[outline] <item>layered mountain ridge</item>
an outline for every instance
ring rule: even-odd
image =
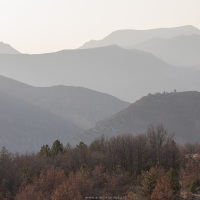
[[[79,86],[87,88],[112,95],[129,102],[133,102],[146,95],[149,93],[178,90],[178,91],[191,90],[200,90],[200,79],[199,81],[200,71],[197,69],[186,69],[174,67],[164,62],[151,54],[135,49],[124,49],[114,45],[110,46],[90,49],[72,50],[67,50],[55,53],[36,55],[6,55],[0,54],[0,70],[2,75],[9,77],[34,86],[70,85],[75,86]]]
[[[177,66],[184,67],[188,67],[200,65],[200,35],[181,35],[176,37],[168,39],[158,38],[154,38],[145,42],[131,47],[126,47],[128,48],[132,48],[140,50],[151,53],[164,61],[172,65]]]
[[[66,145],[68,141],[73,144],[73,136],[86,129],[93,126],[100,119],[107,117],[128,106],[129,104],[109,95],[79,87],[56,86],[47,88],[40,88],[34,87],[0,76],[0,124],[1,128],[0,133],[0,147],[4,146],[13,152],[14,151],[22,152],[29,151],[29,152],[38,150],[44,144],[50,144],[57,139],[61,140]]]
[[[175,37],[181,35],[192,35],[196,34],[200,35],[200,30],[195,27],[190,25],[186,25],[186,26],[175,27],[171,28],[163,28],[144,30],[121,30],[115,31],[110,34],[101,40],[94,40],[87,42],[82,46],[79,48],[94,48],[98,47],[107,46],[115,44],[124,47],[132,46],[149,40],[153,38],[159,37],[164,38],[170,38]]]

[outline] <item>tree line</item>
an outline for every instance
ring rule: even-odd
[[[158,200],[189,199],[198,194],[200,186],[200,159],[198,155],[200,154],[200,144],[186,144],[181,146],[176,143],[173,136],[161,125],[151,126],[147,129],[146,134],[134,135],[121,135],[109,138],[103,136],[95,140],[89,145],[80,142],[77,146],[71,147],[69,143],[65,146],[57,139],[51,146],[47,145],[42,146],[38,153],[26,154],[22,155],[18,154],[10,154],[4,146],[0,152],[0,199],[9,200],[42,200],[71,200],[94,199],[102,199],[153,200]]]

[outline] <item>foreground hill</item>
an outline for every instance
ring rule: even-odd
[[[40,88],[34,87],[0,76],[0,128],[1,126],[0,135],[0,147],[4,146],[12,151],[34,151],[39,149],[44,144],[50,144],[57,139],[62,140],[64,144],[71,141],[74,135],[95,125],[95,123],[99,120],[112,115],[128,106],[129,104],[109,95],[83,88],[77,87],[58,86],[46,88]]]
[[[175,132],[175,140],[181,143],[192,142],[200,142],[200,92],[181,92],[179,93],[167,93],[151,95],[142,98],[138,101],[132,104],[127,108],[114,115],[110,118],[104,120],[97,123],[95,127],[86,131],[79,135],[79,139],[80,139],[86,142],[92,141],[93,139],[101,136],[102,134],[108,136],[114,136],[120,134],[124,134],[128,133],[135,134],[143,133],[147,130],[148,125],[153,124],[163,123],[168,130]]]
[[[196,34],[200,35],[200,30],[192,26],[188,25],[189,26],[185,26],[170,28],[162,28],[146,30],[119,30],[112,33],[101,40],[93,40],[86,43],[81,47],[79,48],[93,48],[105,46],[114,45],[114,44],[118,45],[122,47],[126,47],[135,45],[149,40],[157,37],[164,38],[170,38],[175,37],[181,35],[189,35]]]
[[[2,42],[0,42],[0,54],[20,54],[20,52],[15,49],[8,44],[6,44]]]
[[[155,38],[140,44],[131,47],[137,49],[151,53],[156,56],[168,63],[177,66],[195,66],[200,64],[200,35],[183,35],[168,39],[159,38]]]
[[[139,50],[129,49],[131,50],[124,49],[114,45],[113,46],[90,49],[72,50],[67,50],[55,53],[36,55],[0,55],[0,71],[2,75],[12,78],[31,85],[38,86],[67,85],[79,86],[91,89],[112,95],[129,102],[133,102],[146,95],[151,92],[151,93],[167,91],[172,91],[176,88],[178,91],[189,90],[200,90],[200,71],[195,69],[182,69],[171,66],[158,59],[158,58],[148,53],[143,52]]]

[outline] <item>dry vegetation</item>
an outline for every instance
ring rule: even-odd
[[[134,136],[132,135],[123,135],[115,137],[109,139],[102,137],[94,141],[88,146],[82,142],[74,148],[69,145],[64,146],[60,141],[56,140],[51,147],[44,145],[37,154],[25,155],[11,154],[3,147],[0,153],[0,199],[31,200],[71,200],[94,199],[109,199],[146,200],[167,200],[180,199],[184,198],[189,199],[198,194],[200,183],[200,160],[198,156],[200,152],[200,144],[187,144],[183,146],[177,145],[172,136],[168,134],[163,125],[149,127],[146,134]]]

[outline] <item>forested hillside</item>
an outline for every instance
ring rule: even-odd
[[[174,140],[167,130],[161,124],[156,126],[151,126],[147,129],[145,134],[137,135],[121,135],[108,139],[104,137],[100,137],[87,146],[82,141],[75,147],[71,147],[70,144],[64,144],[56,139],[51,147],[48,145],[43,145],[38,153],[25,155],[11,154],[3,147],[0,152],[0,199],[19,200],[35,199],[50,200],[72,200],[95,199],[114,199],[141,200],[188,199],[197,195],[199,191],[200,181],[200,177],[199,173],[200,167],[200,144],[188,144],[180,147]]]
[[[134,134],[144,133],[149,124],[153,124],[164,123],[166,127],[174,133],[175,133],[175,138],[179,143],[183,143],[199,141],[200,137],[200,92],[178,92],[176,91],[168,93],[167,92],[152,94],[150,94],[144,97],[132,104],[128,107],[114,115],[113,116],[97,122],[95,127],[85,131],[79,135],[80,139],[85,142],[89,142],[103,134],[104,135],[109,137],[127,133]]]

